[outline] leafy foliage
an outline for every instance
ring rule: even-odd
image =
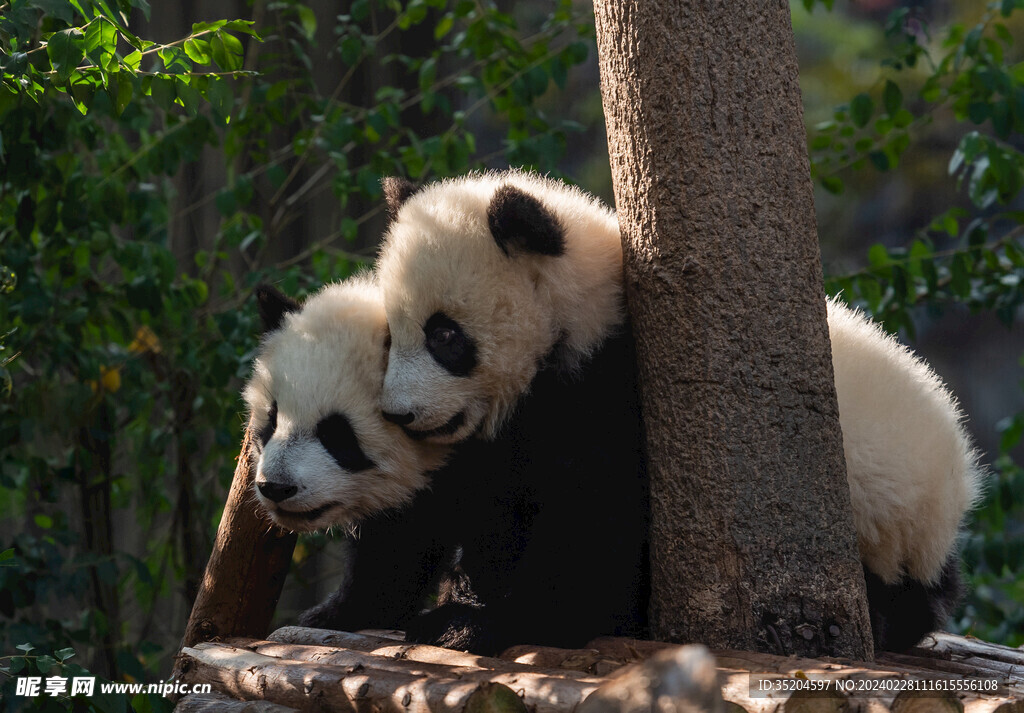
[[[0,28],[9,38],[3,52],[2,79],[7,92],[0,94],[8,101],[24,96],[39,102],[53,89],[67,94],[82,115],[95,103],[97,92],[104,92],[115,114],[120,115],[136,95],[150,96],[165,109],[176,103],[194,117],[204,96],[223,120],[231,98],[225,77],[237,76],[242,68],[243,46],[235,33],[254,35],[251,21],[222,21],[194,24],[190,36],[164,46],[138,37],[128,29],[128,12],[139,7],[148,17],[149,7],[147,0],[121,0],[115,9],[102,0],[74,0],[65,4],[29,0],[13,1],[0,20]]]
[[[572,125],[544,114],[534,103],[585,58],[591,29],[577,19],[566,0],[528,34],[490,2],[355,0],[331,29],[334,37],[326,48],[311,8],[294,0],[262,6],[261,20],[200,23],[175,43],[155,44],[129,30],[129,12],[148,14],[146,0],[11,0],[0,18],[0,259],[5,266],[0,299],[2,346],[18,358],[1,362],[10,393],[0,404],[0,518],[5,524],[0,540],[0,604],[5,652],[27,640],[43,651],[75,651],[103,676],[153,681],[176,645],[218,521],[241,432],[239,389],[255,348],[257,325],[246,301],[255,282],[272,279],[294,295],[350,273],[367,255],[352,247],[379,227],[380,177],[398,172],[418,180],[467,171],[493,158],[552,170]],[[175,177],[207,152],[227,167],[224,187],[195,201],[175,195]],[[294,227],[323,192],[341,208],[332,225],[296,244]],[[16,656],[0,675],[4,707],[73,705],[11,696],[15,670],[52,667],[49,659]],[[474,131],[490,120],[508,127],[502,145],[485,154],[477,149]],[[189,232],[189,220],[212,202],[220,219],[210,235]],[[332,88],[322,89],[313,66],[325,56],[340,68]],[[135,710],[150,710],[157,701],[132,701]]]
[[[857,94],[849,103],[835,108],[833,119],[815,126],[810,143],[813,175],[831,192],[840,193],[844,184],[836,174],[848,166],[858,170],[869,163],[879,171],[895,170],[909,145],[912,131],[930,123],[944,111],[950,111],[957,121],[988,125],[996,138],[1005,140],[1012,132],[1020,133],[1024,127],[1024,64],[1009,66],[1005,60],[1014,38],[1003,20],[1014,8],[998,1],[991,4],[975,26],[969,29],[958,23],[949,28],[937,49],[932,49],[927,26],[905,8],[894,11],[886,25],[886,36],[891,52],[883,63],[885,71],[872,91]],[[968,133],[958,153],[971,165],[984,155],[997,163],[978,169],[987,181],[996,181],[1004,200],[1013,187],[1004,183],[1012,178],[1010,167],[1019,153],[994,139]],[[928,67],[923,77],[918,69]]]
[[[989,2],[975,25],[953,24],[937,44],[931,41],[928,27],[905,8],[893,12],[885,27],[889,47],[874,91],[860,93],[834,111],[833,119],[815,126],[809,139],[813,174],[826,190],[836,194],[844,189],[842,174],[860,170],[894,171],[923,129],[937,121],[960,126],[958,145],[948,163],[948,174],[966,194],[968,205],[949,208],[929,221],[901,248],[876,244],[868,251],[868,268],[854,274],[827,278],[827,291],[866,309],[889,329],[913,336],[915,307],[961,304],[974,312],[994,312],[1006,325],[1020,320],[1024,301],[1024,212],[1017,210],[1024,185],[1024,157],[1014,141],[1024,130],[1024,63],[1010,64],[1014,38],[1006,23],[1023,2]],[[973,587],[966,606],[955,624],[987,639],[1020,646],[1022,615],[1019,604],[1024,590],[1024,474],[1010,454],[1021,441],[1024,419],[1023,411],[1002,421],[1000,452],[993,465],[994,476],[984,503],[977,512],[964,550]]]

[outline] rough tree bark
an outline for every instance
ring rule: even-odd
[[[624,242],[627,297],[637,341],[652,486],[652,627],[655,638],[704,643],[710,646],[813,656],[832,654],[870,660],[872,649],[863,578],[851,516],[832,370],[818,245],[789,5],[785,0],[736,2],[596,0],[595,5],[602,88],[616,199]]]
[[[202,642],[234,636],[261,637],[266,635],[281,593],[296,540],[296,534],[285,532],[271,523],[257,506],[252,490],[257,460],[252,444],[252,424],[246,430],[232,484],[218,530],[212,553],[206,567],[186,628],[181,647],[190,647]],[[174,677],[180,677],[182,661],[180,653],[175,665]]]

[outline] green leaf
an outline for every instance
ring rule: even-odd
[[[853,98],[850,104],[850,114],[852,122],[858,127],[863,128],[868,124],[874,111],[874,103],[870,96],[866,93],[862,93]]]
[[[116,53],[117,35],[117,28],[105,18],[100,17],[90,23],[86,31],[84,47],[87,54],[98,64],[97,56],[101,53],[112,54]]]
[[[942,86],[937,82],[933,82],[929,80],[925,83],[920,92],[922,100],[929,103],[933,103],[938,101],[942,98],[943,92]]]
[[[206,97],[210,104],[214,114],[218,121],[222,125],[227,125],[230,120],[233,107],[233,96],[230,88],[227,82],[218,77],[211,77],[206,92]]]
[[[872,245],[868,252],[868,259],[871,266],[876,267],[883,267],[888,266],[891,262],[888,251],[883,244],[877,243]]]
[[[124,58],[123,63],[128,69],[134,72],[137,71],[141,63],[142,55],[137,49]]]
[[[0,562],[13,559],[15,555],[15,551],[14,548],[9,548],[0,552]]]
[[[224,28],[228,23],[226,20],[217,20],[219,21],[193,23],[191,34],[195,36]]]
[[[219,213],[224,217],[228,217],[234,214],[238,209],[238,204],[235,191],[229,188],[225,188],[218,192],[215,198],[215,205]]]
[[[450,32],[454,24],[454,16],[451,12],[442,17],[434,29],[434,38],[439,41]]]
[[[2,66],[5,74],[16,78],[23,74],[28,66],[28,55],[24,52],[17,52],[7,55],[0,53],[0,66]]]
[[[182,49],[177,47],[166,47],[159,50],[157,54],[164,64],[166,71],[172,74],[179,74],[191,72],[193,67],[188,57]]]
[[[432,87],[436,78],[437,62],[432,56],[424,61],[420,68],[419,77],[419,87],[421,91],[426,92]]]
[[[982,101],[976,101],[968,104],[967,111],[968,118],[975,124],[980,124],[989,118],[991,111],[989,103]]]
[[[361,37],[354,35],[348,35],[340,42],[340,50],[342,61],[347,65],[351,66],[355,64],[360,60],[363,50],[363,43]]]
[[[1001,433],[1000,443],[999,447],[1001,452],[1006,453],[1016,446],[1024,435],[1024,414],[1020,414],[1001,420],[996,426],[997,430]]]
[[[32,0],[28,4],[43,11],[47,15],[53,16],[68,25],[74,24],[74,3],[70,3],[65,0]]]
[[[297,4],[295,7],[299,17],[300,23],[307,40],[311,41],[314,39],[317,27],[317,22],[315,14],[312,9],[305,5]]]
[[[54,522],[50,516],[43,514],[36,514],[33,519],[35,524],[42,529],[48,530],[53,528]]]
[[[134,90],[132,77],[120,72],[115,75],[115,78],[108,89],[110,95],[117,115],[120,116],[131,101]]]
[[[883,151],[871,151],[868,155],[869,160],[878,171],[883,172],[888,171],[890,167],[890,160],[888,155]]]
[[[883,105],[887,114],[894,117],[901,107],[902,103],[902,93],[898,85],[887,79],[883,93]]]
[[[175,84],[176,92],[178,98],[190,116],[195,117],[198,113],[198,109],[201,98],[199,91],[184,77],[179,76]]]
[[[942,218],[941,227],[950,237],[955,238],[959,233],[959,223],[956,217],[948,214]]]
[[[255,21],[251,20],[243,20],[237,19],[226,22],[223,26],[224,29],[234,32],[238,32],[249,35],[258,40],[262,41],[259,35],[254,29]]]
[[[70,92],[77,108],[83,115],[87,114],[89,108],[93,102],[97,87],[92,79],[73,73],[70,86]]]
[[[819,151],[828,149],[832,142],[832,137],[826,134],[819,134],[814,137],[811,142],[810,147],[811,151]]]
[[[73,262],[80,272],[85,270],[89,266],[91,258],[91,252],[88,243],[81,243],[75,247],[73,254]]]
[[[65,83],[85,56],[85,38],[82,32],[77,28],[73,28],[52,34],[46,45],[47,54],[61,84]]]
[[[842,180],[835,176],[826,176],[821,179],[822,186],[830,193],[837,195],[841,194],[845,188]]]
[[[157,76],[152,78],[150,88],[151,95],[156,104],[164,111],[170,111],[174,104],[177,95],[175,85],[175,80],[171,77]]]
[[[237,71],[243,68],[243,48],[241,42],[231,34],[219,30],[211,39],[210,46],[213,59],[218,66],[227,71]]]
[[[963,253],[958,253],[954,257],[951,267],[950,287],[954,294],[961,299],[966,299],[970,293],[970,285],[969,270],[967,264],[967,260]]]
[[[183,45],[183,49],[186,55],[194,62],[200,65],[206,65],[210,63],[211,59],[210,43],[201,39],[187,39]]]

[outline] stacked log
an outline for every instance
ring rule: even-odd
[[[580,650],[517,645],[495,658],[404,642],[392,632],[347,633],[286,626],[264,640],[238,639],[202,643],[182,650],[182,680],[190,684],[210,683],[216,696],[188,696],[175,709],[181,713],[210,710],[282,713],[289,711],[371,711],[383,713],[606,713],[675,712],[742,713],[816,711],[1024,713],[1024,651],[938,633],[908,655],[885,654],[872,664],[836,659],[806,659],[737,651],[709,651],[703,647],[613,638],[596,639]],[[262,701],[273,707],[255,708],[248,701]]]

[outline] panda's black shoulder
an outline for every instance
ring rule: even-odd
[[[643,503],[631,504],[626,493],[634,488],[627,484],[644,482],[643,433],[631,334],[626,329],[610,337],[589,359],[567,371],[554,362],[541,369],[493,444],[510,459],[512,481],[531,485],[538,500],[545,503],[581,497],[578,488],[598,481],[617,484],[625,494],[620,503],[624,509],[643,510]],[[593,507],[606,507],[595,494]]]
[[[636,378],[635,345],[629,325],[625,324],[613,333],[585,360],[568,362],[559,352],[559,344],[545,360],[509,426],[514,429],[555,428],[566,441],[575,429],[581,429],[579,436],[586,439],[588,430],[602,431],[635,425],[639,418],[639,401]]]

